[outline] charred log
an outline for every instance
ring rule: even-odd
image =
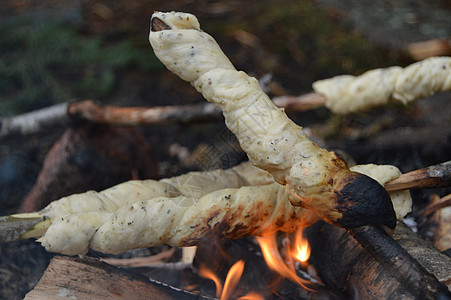
[[[450,277],[451,271],[451,260],[436,249],[428,245],[402,223],[398,224],[394,237],[395,242],[387,235],[378,230],[365,228],[354,230],[353,235],[359,242],[344,230],[320,222],[306,230],[312,249],[312,254],[310,260],[317,268],[325,283],[351,297],[382,299],[390,298],[397,299],[401,298],[410,299],[434,299],[438,297],[449,298],[450,294],[445,284],[451,287]],[[367,245],[367,249],[363,248],[360,244]],[[406,249],[398,247],[397,243]]]

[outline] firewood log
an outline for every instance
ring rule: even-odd
[[[148,299],[177,300],[212,299],[198,295],[154,281],[142,275],[125,271],[90,258],[86,258],[54,257],[50,263],[41,279],[33,290],[32,290],[25,296],[25,300],[44,299],[110,299],[114,298],[125,299]]]
[[[317,268],[323,281],[335,290],[342,292],[351,298],[390,299],[433,299],[441,294],[446,300],[449,295],[445,290],[435,291],[427,290],[431,285],[421,282],[429,275],[416,269],[412,269],[409,264],[399,252],[395,251],[388,253],[381,251],[375,255],[380,255],[379,260],[388,262],[392,260],[399,260],[399,265],[384,266],[369,254],[352,236],[342,229],[322,223],[318,223],[305,230],[312,249],[310,260]],[[406,251],[428,271],[434,275],[442,284],[447,285],[451,290],[451,259],[424,241],[401,222],[399,223],[393,237]],[[401,282],[400,277],[410,277],[412,284],[406,286]],[[388,246],[376,238],[373,242],[383,249]],[[396,272],[399,276],[393,276]]]

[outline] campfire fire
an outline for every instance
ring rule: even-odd
[[[282,251],[279,251],[276,234],[256,238],[259,245],[268,268],[274,271],[283,278],[286,278],[298,284],[309,291],[315,291],[308,287],[311,282],[298,276],[297,270],[301,269],[308,270],[308,260],[310,256],[310,247],[307,240],[303,235],[301,229],[294,234],[282,240]],[[199,267],[199,275],[214,282],[216,287],[216,297],[222,300],[232,299],[251,300],[257,300],[264,299],[264,295],[255,291],[251,291],[245,295],[238,298],[236,288],[244,271],[245,263],[243,260],[239,260],[229,269],[224,284],[217,274],[205,265]],[[278,279],[273,283],[277,286]]]
[[[296,259],[303,263],[307,262],[310,256],[311,250],[307,239],[303,237],[302,230],[300,230],[296,232],[295,239],[296,251],[295,255],[294,255]]]
[[[263,237],[257,237],[257,241],[259,242],[264,258],[270,269],[276,271],[279,275],[292,281],[300,285],[307,290],[314,291],[306,285],[312,282],[301,278],[297,275],[296,266],[297,262],[303,263],[306,268],[308,266],[307,262],[310,255],[310,248],[307,239],[304,238],[302,234],[302,230],[298,230],[295,235],[293,246],[290,239],[285,239],[283,244],[286,246],[284,248],[286,253],[284,259],[279,251],[276,239],[276,235],[272,235]]]

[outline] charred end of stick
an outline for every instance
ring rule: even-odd
[[[340,190],[336,191],[337,199],[337,204],[336,208],[343,216],[336,221],[336,225],[346,228],[354,228],[366,225],[385,225],[391,228],[395,228],[396,224],[396,215],[390,197],[384,188],[378,182],[367,176],[352,171],[343,181],[344,185]]]
[[[165,30],[171,30],[171,27],[169,26],[160,19],[156,17],[153,17],[151,20],[151,31],[153,32]]]

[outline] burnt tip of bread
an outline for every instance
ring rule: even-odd
[[[337,204],[336,209],[341,213],[342,217],[334,222],[339,226],[348,229],[359,227],[365,225],[384,225],[393,229],[396,225],[396,216],[390,196],[382,186],[375,180],[367,176],[355,172],[351,172],[342,188],[336,191],[337,199]]]

